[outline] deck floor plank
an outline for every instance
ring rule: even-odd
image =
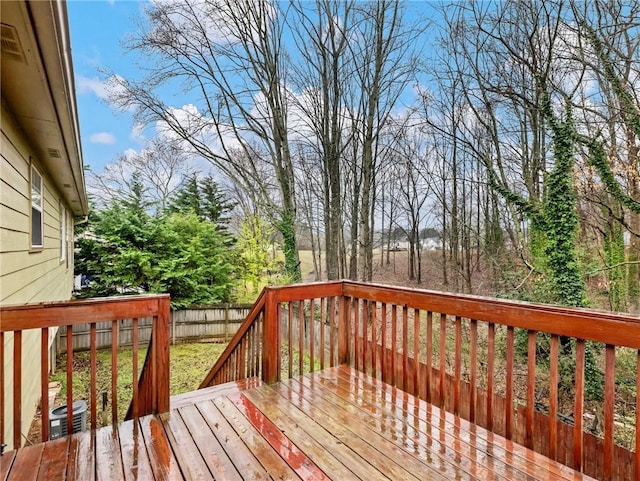
[[[7,478],[10,470],[15,459],[16,454],[17,450],[12,450],[0,456],[0,480],[5,481]]]
[[[19,449],[17,452],[8,477],[8,481],[36,481],[42,458],[42,454],[44,450],[44,443],[29,446]]]
[[[177,395],[171,397],[170,404],[172,409],[176,409],[181,407],[195,404],[206,401],[229,394],[234,394],[262,385],[262,381],[258,378],[254,377],[250,377],[245,379],[205,388],[200,389]]]
[[[284,402],[277,392],[267,388],[248,391],[243,394],[259,409],[321,469],[325,472],[342,479],[350,479],[354,478],[368,480],[388,479],[382,473],[336,437],[329,432],[319,423],[318,414],[315,409],[310,409],[305,413],[298,410],[290,404]]]
[[[147,450],[155,481],[181,481],[185,479],[182,474],[161,421],[155,416],[145,416],[138,420]]]
[[[279,455],[249,421],[230,400],[225,397],[214,399],[213,401],[217,408],[226,419],[238,435],[243,439],[244,443],[273,479],[288,481],[298,481],[301,479]]]
[[[391,400],[400,409],[413,412],[421,419],[426,419],[435,417],[443,420],[445,429],[456,429],[459,436],[463,436],[468,442],[492,457],[513,465],[540,479],[550,478],[571,480],[582,479],[591,479],[562,464],[526,448],[503,437],[436,407],[418,398],[363,373],[339,367],[337,371],[340,378],[352,383],[351,389],[357,391],[358,387],[367,385],[375,387],[376,394],[374,403],[383,405],[382,399]]]
[[[67,463],[67,481],[95,481],[95,440],[90,430],[85,432],[75,433],[69,437],[69,447]]]
[[[447,422],[446,412],[431,406],[429,410],[419,411],[419,404],[408,405],[408,399],[401,396],[402,390],[392,391],[388,396],[376,390],[374,385],[348,378],[349,374],[345,372],[343,376],[338,375],[337,382],[341,387],[336,391],[349,398],[351,402],[364,403],[411,426],[424,433],[439,445],[443,453],[453,457],[454,463],[471,468],[483,479],[535,480],[541,478],[541,469],[513,458],[507,450],[494,449],[493,444],[487,442],[481,437],[474,437],[460,425],[461,419],[451,415],[451,422]],[[353,389],[349,392],[345,385],[353,381]],[[321,381],[326,384],[329,378],[324,376]]]
[[[360,408],[369,414],[361,420],[371,424],[384,422],[388,436],[394,437],[410,451],[424,459],[430,457],[444,469],[456,469],[456,476],[462,474],[465,478],[488,480],[524,480],[533,481],[534,478],[518,471],[476,448],[474,444],[468,444],[459,438],[459,429],[454,425],[447,428],[438,412],[429,418],[416,418],[401,407],[382,398],[372,401],[376,395],[366,389],[350,390],[345,387],[347,381],[335,376],[330,379],[326,376],[320,379],[320,385],[353,406],[349,409],[354,412],[353,407]],[[312,379],[304,378],[300,382],[313,383]]]
[[[124,479],[134,481],[140,479],[153,479],[153,474],[149,458],[143,436],[139,425],[137,421],[131,420],[120,424],[118,430],[118,435],[120,443],[124,473]]]
[[[65,479],[67,470],[70,441],[70,437],[66,436],[44,444],[42,456],[42,460],[38,474],[38,481],[47,481]]]
[[[344,417],[350,418],[353,425],[359,425],[363,428],[378,434],[404,452],[421,463],[412,463],[417,475],[429,474],[435,476],[439,475],[449,479],[496,479],[491,472],[485,472],[477,466],[469,466],[468,471],[448,453],[440,441],[434,441],[429,435],[422,433],[398,419],[375,410],[370,405],[356,405],[343,398],[339,394],[325,388],[318,391],[319,387],[315,385],[313,379],[304,378],[294,381],[306,386],[310,393],[311,404],[322,406],[326,413],[342,412]]]
[[[67,481],[136,480],[174,481],[243,480],[360,480],[443,481],[450,479],[473,480],[587,480],[591,478],[453,415],[367,374],[345,366],[338,366],[265,386],[256,377],[174,397],[169,412],[139,419],[10,452],[0,458],[0,480],[30,481],[63,479]]]
[[[411,481],[420,481],[418,477],[414,476],[416,464],[421,464],[420,469],[426,468],[420,463],[411,463],[415,458],[400,450],[394,451],[395,446],[391,443],[385,443],[385,439],[369,429],[358,429],[363,427],[358,423],[353,430],[347,428],[353,421],[335,411],[330,417],[321,407],[312,405],[305,396],[307,395],[306,391],[300,384],[297,390],[293,384],[288,385],[286,381],[268,388],[281,397],[277,402],[284,409],[292,405],[296,410],[289,409],[290,414],[295,421],[303,425],[307,422],[309,415],[317,422],[340,443],[357,453],[360,458],[365,461],[387,478]],[[434,481],[447,479],[434,473]]]
[[[96,431],[95,450],[96,476],[97,481],[109,481],[117,479],[123,479],[124,473],[117,427],[115,426],[109,426]]]
[[[195,405],[184,406],[178,410],[185,424],[189,430],[193,438],[195,443],[200,449],[201,454],[210,471],[216,480],[242,481],[242,477],[225,451],[218,440],[206,426],[206,422]]]
[[[159,416],[165,429],[166,434],[184,479],[188,481],[195,480],[213,480],[214,478],[200,452],[188,428],[180,415],[178,410],[173,410],[168,413],[159,414]]]
[[[261,412],[245,397],[241,395],[233,395],[226,398],[237,407],[240,412],[260,434],[265,440],[278,454],[285,463],[298,475],[303,479],[312,479],[323,480],[328,479],[322,471],[308,459],[308,457],[287,437],[282,432],[278,430],[274,423]]]

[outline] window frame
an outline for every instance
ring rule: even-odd
[[[33,252],[41,252],[44,248],[44,178],[33,162],[31,162],[30,169],[29,187],[30,209],[29,239],[30,249]],[[40,234],[39,243],[34,242],[34,211],[39,212],[40,221],[39,232]],[[39,206],[36,200],[36,191],[34,181],[39,178]]]
[[[60,230],[60,256],[59,260],[61,264],[67,262],[68,267],[68,255],[67,251],[68,231],[68,220],[67,211],[65,206],[62,200],[60,200],[59,203]]]

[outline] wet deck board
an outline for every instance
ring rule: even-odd
[[[372,377],[344,366],[340,366],[268,386],[255,379],[185,394],[172,399],[172,411],[156,416],[148,416],[96,431],[93,435],[89,432],[7,453],[1,459],[1,480],[77,479],[222,480],[262,479],[295,480],[347,479],[416,481],[420,479],[443,481],[449,479],[492,480],[590,479],[564,466],[448,413]]]

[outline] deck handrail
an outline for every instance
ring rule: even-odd
[[[640,450],[615,445],[614,438],[616,399],[616,355],[624,355],[627,368],[635,371],[635,392],[640,393],[640,317],[629,314],[548,305],[344,280],[265,289],[255,308],[216,367],[218,373],[225,371],[227,375],[207,376],[201,387],[254,374],[267,382],[337,364],[347,364],[404,390],[585,473],[604,479],[640,479]],[[598,370],[602,379],[602,410],[599,425],[604,427],[601,437],[590,434],[585,425],[589,368]],[[640,446],[640,394],[630,401],[636,406],[631,433],[625,432],[625,439],[632,439],[631,445]],[[562,389],[571,389],[571,410],[558,402]],[[248,340],[249,330],[258,320],[261,331]],[[565,387],[567,365],[573,385]],[[593,366],[593,352],[598,353],[600,365]],[[537,352],[540,342],[547,346],[545,354]],[[545,356],[545,364],[538,363],[535,356]]]
[[[0,436],[4,444],[5,418],[5,340],[13,336],[12,404],[13,408],[13,446],[21,446],[22,424],[22,381],[23,337],[27,331],[40,331],[40,367],[41,383],[42,441],[49,438],[49,418],[48,387],[50,330],[61,328],[67,329],[67,364],[66,368],[67,384],[67,405],[71,406],[73,402],[73,325],[90,324],[92,343],[90,351],[91,372],[90,427],[95,428],[97,424],[96,357],[96,323],[101,322],[111,322],[115,341],[112,347],[112,391],[116,391],[117,371],[115,367],[117,359],[119,322],[124,319],[131,319],[133,324],[133,393],[130,411],[137,416],[169,411],[169,330],[170,302],[168,294],[155,294],[99,298],[32,304],[0,306],[0,392]],[[152,317],[152,334],[141,374],[139,378],[137,365],[138,343],[137,339],[138,319]],[[117,393],[112,392],[112,421],[117,423]],[[67,422],[69,433],[73,431],[73,409],[67,409]]]

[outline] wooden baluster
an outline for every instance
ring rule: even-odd
[[[246,378],[252,377],[253,365],[253,353],[254,355],[253,346],[253,325],[247,331],[246,335],[247,345],[246,350],[245,368],[244,370]]]
[[[438,391],[439,407],[444,409],[445,403],[445,381],[446,359],[446,330],[447,318],[446,314],[441,313],[440,316],[439,350],[439,382]]]
[[[548,456],[553,459],[557,459],[557,424],[558,402],[558,362],[559,340],[559,336],[552,334],[550,341],[550,361],[549,384],[549,452]]]
[[[386,360],[387,356],[387,305],[384,301],[381,306],[381,354],[380,358],[381,376],[382,380],[389,383],[389,379]]]
[[[22,419],[21,414],[21,393],[22,379],[21,375],[22,361],[22,331],[15,331],[13,341],[13,381],[14,385],[13,396],[13,442],[14,450],[21,446],[21,423]],[[3,417],[5,413],[1,413]],[[4,391],[4,386],[1,387]]]
[[[259,364],[258,362],[260,354],[259,347],[259,324],[256,320],[252,326],[251,331],[252,341],[252,345],[251,372],[251,377],[255,377],[259,375],[258,368]]]
[[[263,342],[264,336],[264,314],[260,314],[259,318],[256,325],[256,337],[258,348],[258,352],[256,358],[256,375],[261,379],[263,379],[264,368],[262,360],[263,358],[264,346]]]
[[[132,321],[132,392],[132,415],[135,420],[138,416],[139,411],[138,400],[138,351],[139,347],[138,326],[138,318],[133,318]]]
[[[359,325],[360,305],[360,299],[354,299],[354,347],[355,369],[359,371],[359,360],[360,362],[359,354],[360,352],[359,348],[360,342],[359,344],[360,329]]]
[[[433,339],[433,314],[431,311],[427,311],[426,334],[426,377],[425,382],[426,396],[425,398],[427,402],[431,402],[431,387],[432,367],[433,345],[432,347]]]
[[[111,383],[112,407],[112,423],[117,425],[118,419],[118,410],[117,412],[118,404],[118,391],[117,387],[118,369],[117,363],[118,359],[119,337],[119,320],[113,320],[111,329],[112,337],[112,347],[111,351],[112,355],[111,362],[112,362]]]
[[[419,375],[420,371],[420,309],[414,309],[414,326],[413,332],[414,344],[413,348],[414,354],[413,387],[414,393],[417,397],[422,397],[422,393],[421,384],[422,376]]]
[[[248,373],[249,377],[255,377],[255,365],[256,351],[255,324],[250,327],[249,333],[249,344],[250,350],[248,362]]]
[[[73,360],[74,356],[73,341],[73,326],[69,324],[66,328],[66,345],[67,353],[66,363],[67,395],[67,428],[69,434],[73,433],[73,378]]]
[[[487,408],[486,412],[487,416],[487,429],[493,430],[493,404],[494,390],[495,354],[495,323],[488,323],[488,343],[487,366]]]
[[[326,311],[328,303],[329,298],[320,298],[320,309],[321,319],[320,324],[321,328],[320,333],[320,369],[324,371],[325,365],[325,341],[326,319]]]
[[[604,412],[605,416],[604,423],[604,479],[608,480],[612,479],[613,471],[614,449],[614,433],[615,393],[615,346],[607,343],[605,358],[605,387]]]
[[[0,332],[0,445],[5,445],[4,428],[5,398],[4,399],[5,391],[4,387],[5,385],[4,379],[5,381],[4,372],[5,363],[4,344],[5,340],[4,336],[4,332]]]
[[[469,410],[469,421],[475,424],[475,412],[477,393],[477,344],[478,324],[475,319],[470,319],[470,331],[471,335],[470,342],[470,387]]]
[[[378,349],[377,336],[377,302],[373,300],[370,306],[371,318],[371,335],[372,339],[371,344],[371,356],[372,376],[377,378],[377,353]]]
[[[369,310],[370,302],[365,300],[362,304],[362,342],[362,371],[366,373],[367,371],[367,355],[368,333],[369,314]]]
[[[402,314],[402,389],[407,391],[408,369],[408,308],[406,304],[402,308],[403,313]]]
[[[276,353],[276,380],[281,382],[282,362],[282,337],[281,333],[282,317],[282,310],[281,303],[278,303],[275,310],[276,320],[275,325],[276,333],[275,331]]]
[[[380,308],[380,374],[380,378],[385,382],[389,382],[389,376],[387,364],[387,303],[383,302]]]
[[[575,378],[574,423],[573,438],[574,436],[573,460],[575,469],[582,472],[583,464],[583,423],[584,401],[584,379],[585,357],[585,341],[581,339],[576,339],[576,357]]]
[[[533,447],[534,413],[535,391],[535,378],[536,356],[536,331],[530,330],[528,332],[528,352],[527,375],[527,402],[525,420],[525,446],[529,448]]]
[[[513,428],[513,381],[514,359],[514,329],[511,325],[507,327],[506,352],[506,368],[505,419],[505,436],[508,440],[512,438]]]
[[[336,365],[336,360],[335,356],[336,352],[335,345],[335,332],[336,328],[335,319],[335,297],[328,298],[329,325],[329,367],[332,367]]]
[[[289,300],[288,305],[288,377],[291,378],[293,377],[293,315],[293,302]]]
[[[461,374],[461,349],[462,327],[462,320],[460,316],[455,316],[455,358],[454,367],[453,412],[455,415],[459,415],[459,409]]]
[[[351,301],[350,297],[343,296],[339,298],[338,310],[339,308],[338,317],[338,364],[343,364],[350,365],[351,361],[350,356],[350,321]]]
[[[97,402],[98,404],[97,395],[97,354],[96,339],[97,335],[96,330],[96,323],[94,322],[90,324],[90,379],[91,391],[90,395],[91,409],[91,429],[97,429]]]
[[[395,386],[396,384],[396,364],[397,342],[397,305],[392,305],[392,320],[391,333],[392,337],[391,342],[391,380],[391,384]]]
[[[315,299],[310,299],[309,302],[310,313],[310,317],[309,326],[310,324],[309,333],[309,344],[310,366],[310,372],[314,372],[315,356]]]
[[[49,346],[48,342],[49,338],[49,331],[47,327],[41,328],[41,436],[42,442],[48,441],[49,435],[49,398],[48,394],[49,362]],[[4,389],[4,385],[0,385],[0,389]],[[1,415],[5,415],[3,411]]]
[[[299,315],[298,313],[299,321],[299,325],[298,354],[298,375],[301,376],[304,374],[303,366],[304,352],[304,340],[305,336],[304,319],[304,301],[298,301],[298,305]]]
[[[236,380],[241,380],[246,378],[247,349],[247,337],[241,341],[239,349],[239,353],[238,372]]]

